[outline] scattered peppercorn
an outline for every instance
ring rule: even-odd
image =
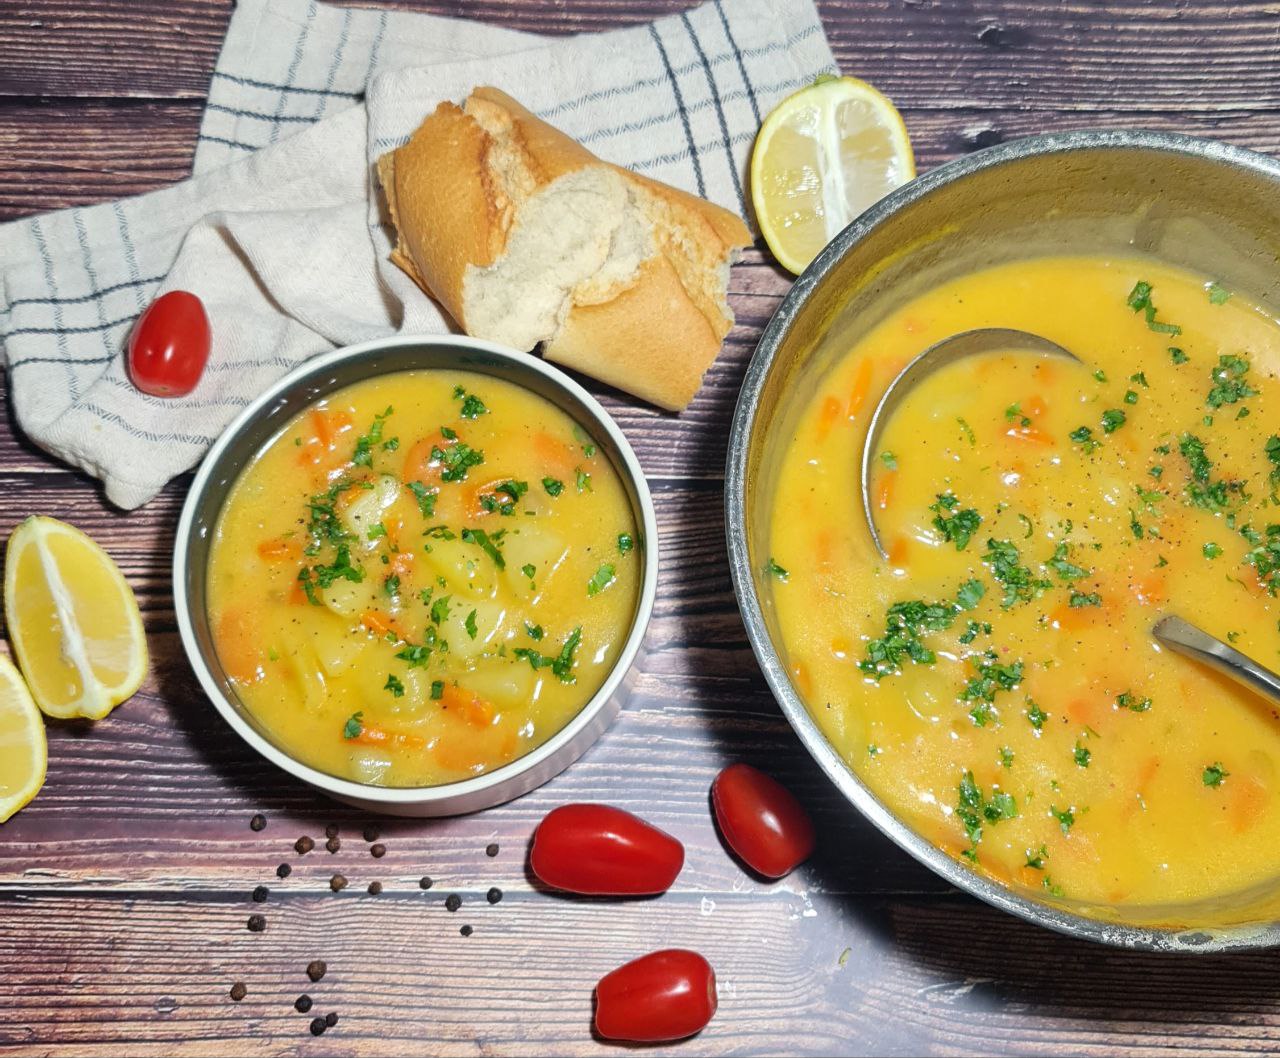
[[[365,827],[363,831],[363,839],[369,843],[375,842],[380,838],[380,833],[377,827],[371,825]]]
[[[292,871],[292,867],[286,863],[281,863],[276,870],[277,877],[283,879],[288,877]]]
[[[386,851],[385,845],[379,843],[371,846],[370,850],[371,854],[374,858],[381,858],[385,855]]]
[[[338,1021],[338,1016],[336,1012],[330,1012],[325,1016],[325,1020],[327,1027],[332,1027],[336,1025]]]
[[[266,927],[266,921],[264,916],[260,914],[254,914],[248,917],[247,927],[250,932],[259,933],[264,931]]]
[[[485,850],[486,855],[491,858],[496,857],[500,850],[499,843],[490,843]]]
[[[238,1002],[244,999],[247,994],[247,986],[242,982],[235,982],[230,991],[230,998],[234,1001]]]
[[[301,855],[308,853],[314,848],[314,842],[312,838],[304,835],[296,841],[294,847],[297,853]]]
[[[383,891],[383,884],[379,881],[375,880],[369,884],[368,891],[370,895],[380,895]]]
[[[448,896],[445,901],[445,907],[450,912],[455,912],[460,909],[462,902],[461,896],[455,893]]]
[[[326,828],[326,838],[333,838],[337,837],[339,833],[339,827],[335,824],[329,824]]]
[[[319,982],[325,975],[327,971],[327,966],[325,962],[317,959],[312,961],[307,965],[306,970],[307,975],[312,982]]]
[[[249,824],[252,831],[259,832],[265,828],[266,824],[266,820],[265,816],[259,813],[252,816]]]
[[[316,1017],[310,1023],[310,1030],[313,1036],[319,1036],[323,1034],[327,1027],[326,1019],[321,1017]]]
[[[497,887],[491,887],[487,893],[487,899],[490,905],[494,905],[500,902],[503,897],[503,893],[501,889]]]
[[[251,895],[253,902],[260,903],[265,902],[269,894],[267,886],[259,885],[253,891]]]
[[[298,997],[294,1005],[296,1010],[300,1013],[308,1013],[312,1007],[313,1002],[310,996],[304,993]]]
[[[346,887],[348,883],[347,879],[341,874],[334,874],[330,880],[330,887],[332,891],[336,892],[340,891]]]
[[[337,853],[341,846],[340,838],[336,837],[330,837],[326,844],[327,850],[331,853]]]
[[[472,935],[473,931],[473,927],[469,924],[465,924],[460,929],[461,936],[468,937]]]
[[[432,879],[428,876],[423,876],[419,881],[419,885],[422,890],[429,890],[434,884]]]

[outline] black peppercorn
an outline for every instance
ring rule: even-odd
[[[316,1017],[310,1023],[310,1030],[313,1036],[319,1036],[323,1034],[327,1027],[326,1020],[322,1017]]]
[[[448,896],[445,901],[445,907],[450,912],[455,912],[460,909],[462,902],[461,896],[455,893]]]
[[[379,881],[374,881],[368,884],[368,893],[371,895],[380,895],[383,891],[383,884]]]
[[[252,831],[259,832],[265,828],[266,824],[266,820],[265,816],[259,813],[252,816],[249,824]]]
[[[234,1001],[238,1002],[244,999],[247,994],[247,986],[242,982],[235,982],[230,991],[230,998]]]
[[[385,845],[379,843],[371,845],[370,852],[374,858],[381,858],[385,855],[386,851]]]
[[[306,970],[307,975],[312,982],[319,982],[325,975],[327,971],[327,966],[325,962],[317,959],[312,961],[307,965]]]
[[[371,843],[376,841],[380,838],[380,833],[377,827],[371,825],[365,827],[363,831],[363,837],[365,841]]]
[[[347,879],[341,874],[334,874],[330,880],[330,887],[332,891],[336,892],[340,891],[346,887],[348,883]]]
[[[297,853],[303,855],[310,852],[314,847],[314,840],[308,836],[304,835],[297,840],[294,846]]]
[[[248,917],[247,927],[250,932],[259,933],[264,931],[266,927],[266,921],[264,916],[260,914],[254,914]]]
[[[434,884],[432,879],[428,876],[423,876],[419,881],[419,885],[422,890],[430,890]]]
[[[265,902],[269,894],[267,886],[259,885],[252,892],[251,897],[254,902],[260,903]]]
[[[335,837],[330,837],[326,843],[327,850],[331,853],[337,853],[341,846],[341,842],[339,838]]]
[[[276,873],[279,878],[283,879],[288,877],[292,871],[292,867],[286,863],[281,863],[277,868]]]
[[[473,931],[473,927],[468,924],[461,926],[459,933],[464,937],[468,937],[472,935]]]
[[[503,893],[501,889],[497,887],[493,887],[488,890],[486,897],[490,905],[494,905],[500,902],[503,897]]]
[[[332,1027],[336,1025],[338,1021],[338,1016],[336,1012],[330,1012],[325,1016],[325,1020],[327,1027]]]
[[[498,843],[492,843],[486,846],[485,852],[488,857],[492,858],[497,856],[500,850]]]
[[[339,827],[335,824],[329,824],[326,828],[326,838],[333,838],[337,837],[339,833]]]
[[[299,996],[294,1005],[296,1010],[300,1013],[305,1013],[309,1012],[313,1004],[311,997],[305,993]]]

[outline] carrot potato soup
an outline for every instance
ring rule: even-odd
[[[849,765],[887,805],[938,846],[994,877],[1048,896],[1101,904],[1160,905],[1236,893],[1280,873],[1280,720],[1264,700],[1155,643],[1150,628],[1163,613],[1178,613],[1272,668],[1280,657],[1280,328],[1254,304],[1212,281],[1145,260],[1049,258],[1003,266],[945,283],[888,317],[835,365],[802,415],[780,471],[768,563],[789,672],[818,723]],[[909,359],[949,334],[984,326],[1008,326],[1041,334],[1074,352],[1084,363],[1014,352],[975,356],[941,369],[914,389],[887,426],[873,484],[873,504],[888,563],[874,550],[857,497],[861,447],[878,395]]]
[[[210,613],[217,653],[244,706],[280,747],[312,767],[346,779],[386,786],[429,786],[478,775],[523,755],[561,730],[601,687],[631,629],[642,573],[641,546],[628,497],[614,469],[586,432],[559,408],[521,388],[490,376],[448,371],[416,371],[378,377],[341,390],[293,420],[241,475],[222,511],[210,557]]]

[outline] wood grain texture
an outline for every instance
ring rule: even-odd
[[[728,425],[747,358],[790,281],[757,250],[731,276],[738,325],[691,409],[666,416],[591,384],[636,447],[658,502],[663,570],[647,660],[634,701],[610,733],[564,776],[518,802],[475,817],[428,822],[380,820],[387,856],[375,861],[359,834],[367,816],[326,800],[262,761],[230,733],[199,692],[176,638],[169,557],[186,480],[131,516],[108,507],[92,481],[52,461],[23,438],[0,397],[0,536],[34,510],[67,519],[92,532],[114,555],[140,597],[155,665],[141,693],[102,723],[51,725],[49,781],[38,800],[0,829],[0,1051],[18,1054],[616,1054],[590,1036],[590,988],[600,974],[646,949],[678,942],[704,950],[719,970],[722,1006],[714,1025],[681,1053],[1251,1055],[1280,1049],[1279,954],[1176,959],[1105,950],[1062,938],[965,899],[882,837],[835,792],[797,742],[761,680],[735,607],[723,546],[722,478]],[[1204,134],[1266,151],[1280,151],[1280,7],[1268,0],[1225,3],[1030,0],[821,0],[822,17],[843,68],[875,81],[902,104],[922,169],[999,140],[1052,129],[1133,125]],[[0,219],[155,189],[187,173],[204,93],[231,6],[225,0],[10,0],[0,3]],[[562,899],[537,890],[524,865],[531,828],[550,807],[568,800],[608,800],[638,811],[685,842],[689,862],[674,891],[657,900],[622,903]],[[789,879],[768,885],[743,873],[723,849],[709,820],[708,783],[734,758],[765,766],[793,787],[816,817],[822,841],[817,857]],[[426,0],[398,5],[553,34],[600,29],[692,6],[692,0]],[[304,990],[342,1021],[318,1041],[290,1004]],[[342,850],[297,856],[291,842],[341,827]],[[311,958],[327,959],[330,974],[315,986],[302,973]],[[267,932],[250,935],[244,921],[255,910],[268,916]],[[341,895],[327,890],[334,870],[352,880]],[[236,979],[250,988],[240,1005],[226,995]],[[457,915],[441,906],[450,891],[465,897]],[[272,888],[264,906],[247,896],[257,883]],[[247,828],[255,810],[270,818],[261,834]],[[507,894],[493,907],[482,896],[494,884]],[[376,899],[363,891],[376,878],[387,887]],[[295,867],[287,882],[274,877],[279,862]]]

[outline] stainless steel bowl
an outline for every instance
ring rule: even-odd
[[[579,758],[611,724],[632,689],[655,597],[658,569],[658,542],[653,503],[639,463],[620,430],[594,398],[565,374],[536,358],[490,343],[459,336],[384,339],[324,354],[293,370],[245,409],[215,443],[194,479],[177,531],[173,575],[176,614],[184,648],[206,694],[234,730],[266,759],[340,800],[371,810],[406,816],[436,816],[469,813],[513,799],[541,785]],[[587,428],[618,474],[628,494],[641,535],[642,579],[632,626],[614,668],[596,694],[564,728],[530,753],[492,772],[451,784],[414,788],[380,787],[339,778],[301,763],[275,742],[242,705],[216,654],[210,632],[206,596],[208,555],[217,520],[230,490],[244,467],[297,413],[336,390],[376,375],[430,368],[466,370],[505,379],[551,401]]]
[[[1168,951],[1214,951],[1280,944],[1280,880],[1228,899],[1185,905],[1135,908],[1041,901],[981,876],[937,849],[892,813],[846,765],[817,727],[786,675],[768,578],[762,574],[779,455],[794,431],[795,420],[836,358],[892,311],[931,286],[975,269],[1050,253],[1147,255],[1213,277],[1247,293],[1273,315],[1280,311],[1280,164],[1270,158],[1212,141],[1148,132],[1078,132],[1029,138],[981,151],[927,173],[874,206],[836,237],[796,283],[765,330],[744,381],[730,437],[726,490],[728,546],[735,586],[746,629],[767,681],[801,740],[843,794],[894,842],[951,883],[1005,911],[1064,933],[1123,947]],[[850,466],[850,497],[855,495],[856,468]]]

